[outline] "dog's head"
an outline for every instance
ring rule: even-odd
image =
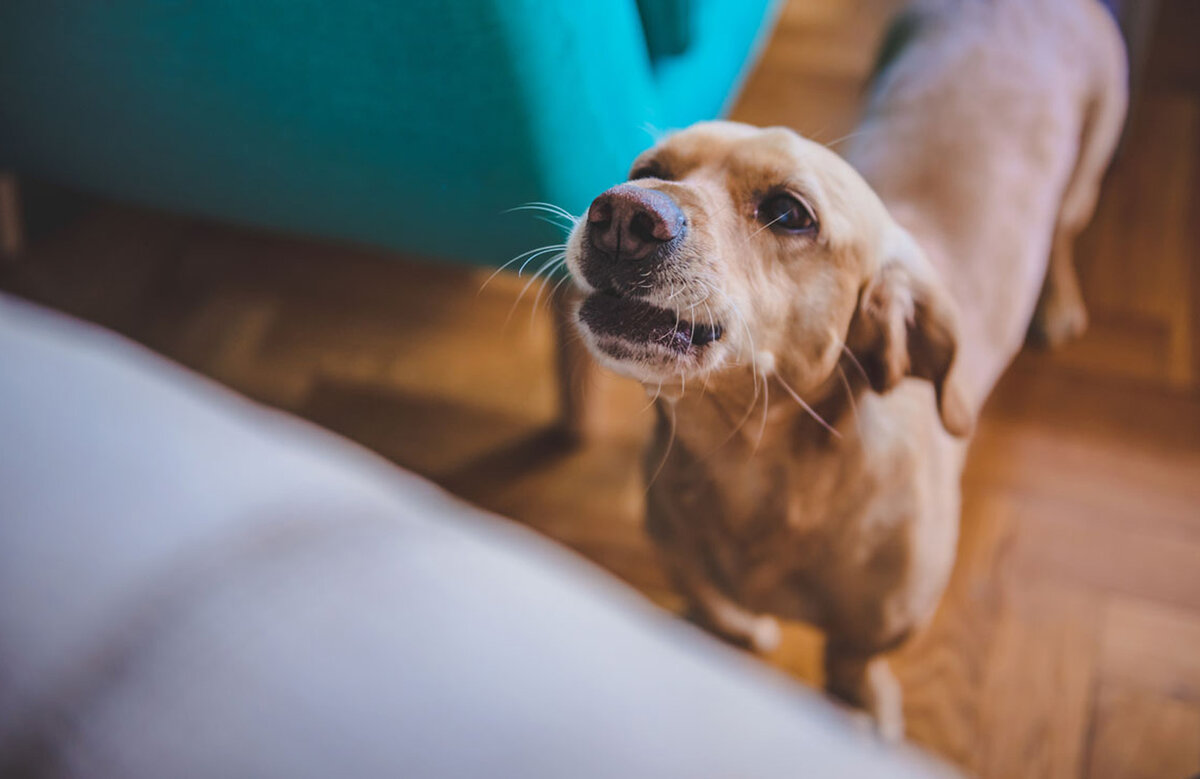
[[[866,182],[838,155],[783,128],[760,129],[732,122],[702,123],[668,137],[635,160],[629,181],[598,196],[568,239],[567,265],[585,296],[576,313],[579,328],[594,354],[607,366],[649,385],[712,378],[737,370],[776,374],[809,401],[832,389],[831,378],[849,349],[858,358],[873,389],[885,392],[908,374],[926,378],[935,385],[942,419],[949,432],[965,434],[972,421],[952,376],[958,334],[954,307],[917,244],[892,218]]]

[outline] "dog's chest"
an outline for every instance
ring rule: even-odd
[[[647,521],[652,535],[660,540],[700,554],[717,583],[734,596],[747,603],[761,602],[806,579],[806,574],[827,559],[830,543],[829,486],[816,470],[805,473],[803,467],[788,458],[748,452],[701,462],[682,451],[671,458],[654,487]]]

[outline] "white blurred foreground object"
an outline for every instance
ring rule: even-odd
[[[945,770],[912,753],[887,749],[853,731],[832,707],[767,669],[656,611],[614,579],[529,532],[477,511],[336,436],[246,401],[108,333],[0,295],[0,775],[107,777],[489,777],[942,776]]]

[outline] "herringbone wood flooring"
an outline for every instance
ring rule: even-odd
[[[1080,243],[1079,258],[1093,326],[1082,340],[1055,354],[1023,353],[1004,380],[984,413],[967,468],[961,552],[948,593],[931,627],[897,655],[912,738],[979,775],[990,777],[1183,777],[1200,770],[1200,279],[1193,263],[1200,245],[1200,65],[1193,46],[1200,29],[1196,3],[1179,0],[1163,4],[1144,94],[1094,223]],[[326,425],[490,509],[535,527],[619,574],[668,608],[677,605],[639,528],[642,492],[635,465],[650,417],[639,389],[610,376],[599,379],[607,423],[604,435],[581,449],[566,449],[544,430],[555,414],[551,318],[517,295],[525,283],[505,274],[478,292],[485,273],[422,263],[378,252],[272,235],[101,203],[44,235],[3,275],[5,287],[107,325],[253,397]],[[829,143],[850,130],[877,37],[895,0],[792,0],[734,116],[751,122],[790,125]],[[819,636],[794,626],[773,662],[808,681],[819,681]]]

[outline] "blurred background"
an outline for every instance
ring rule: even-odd
[[[560,240],[558,229],[507,207],[544,200],[579,214],[661,130],[720,114],[756,124],[784,124],[832,146],[853,129],[870,66],[896,0],[677,0],[599,3],[293,3],[254,13],[230,2],[100,4],[10,1],[0,12],[0,199],[4,216],[0,288],[107,326],[238,391],[337,431],[488,509],[527,524],[598,562],[668,609],[680,608],[640,527],[643,493],[637,464],[653,416],[639,387],[604,373],[592,376],[593,431],[579,447],[557,433],[559,352],[551,292],[538,279],[493,269],[523,251]],[[962,541],[953,580],[933,624],[897,656],[911,738],[979,776],[998,777],[1188,776],[1200,770],[1200,279],[1194,264],[1200,243],[1200,3],[1163,0],[1119,7],[1131,51],[1134,98],[1127,132],[1077,256],[1092,324],[1084,338],[1053,354],[1026,349],[1005,377],[983,413],[965,475]],[[820,683],[820,637],[796,625],[770,662],[807,682]]]

